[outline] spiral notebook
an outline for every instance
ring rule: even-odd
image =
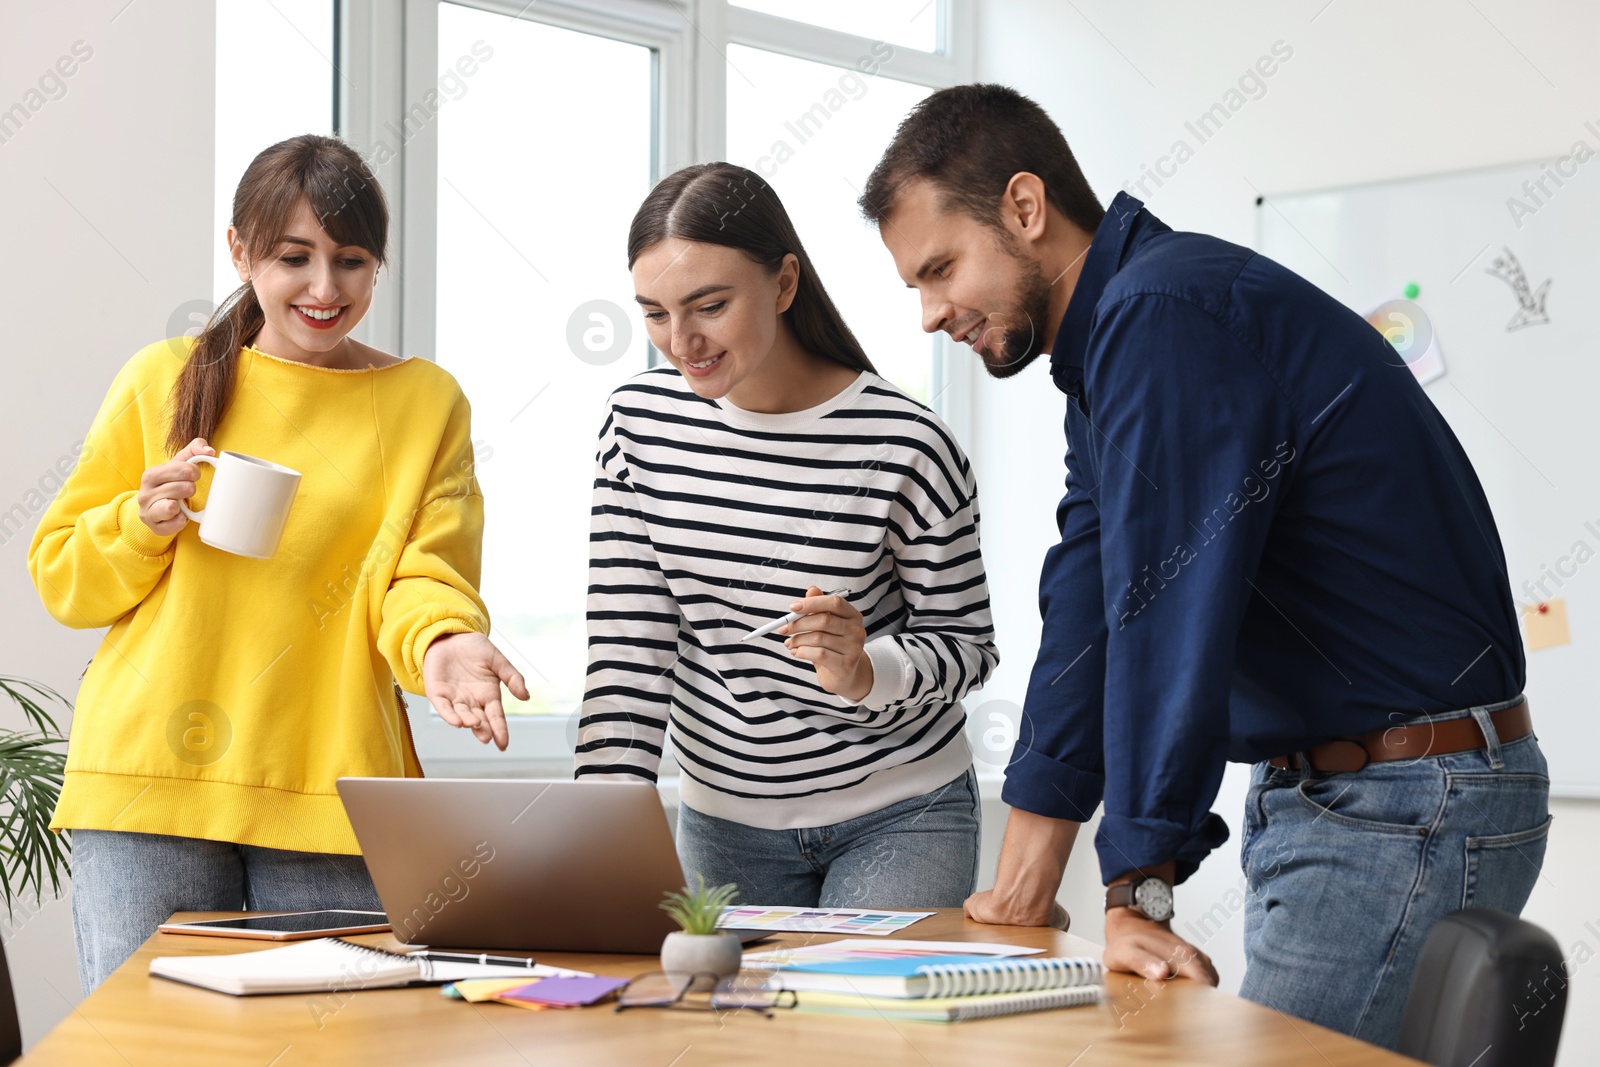
[[[852,1015],[895,1020],[950,1022],[1099,1003],[1104,989],[1098,985],[999,994],[913,999],[876,997],[853,994],[818,992],[802,992],[797,995],[796,1011]]]
[[[517,967],[433,961],[333,938],[325,938],[259,951],[231,954],[157,957],[150,962],[150,975],[238,996],[263,994],[341,991],[442,983],[475,978],[536,978],[586,975],[586,973],[539,965]]]
[[[863,994],[871,996],[908,999],[918,998],[965,997],[1097,986],[1103,981],[1101,962],[1087,957],[988,958],[974,956],[946,955],[903,959],[870,959],[791,964],[782,968],[782,986],[793,990]]]

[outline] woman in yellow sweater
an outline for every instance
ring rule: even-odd
[[[334,784],[340,776],[420,776],[399,688],[428,697],[443,719],[506,748],[500,684],[526,700],[524,681],[488,640],[488,615],[478,592],[483,517],[466,400],[451,375],[430,361],[389,356],[348,336],[371,304],[377,270],[385,261],[388,214],[383,194],[360,157],[342,141],[307,135],[269,147],[252,162],[237,189],[228,239],[243,284],[197,339],[166,340],[139,351],[118,374],[90,430],[80,463],[44,516],[29,549],[30,570],[47,610],[66,626],[109,629],[81,685],[72,726],[66,777],[52,827],[73,831],[73,902],[81,980],[91,991],[175,910],[379,908]],[[279,548],[270,560],[245,558],[203,543],[178,506],[199,489],[201,469],[191,458],[235,450],[303,473]]]

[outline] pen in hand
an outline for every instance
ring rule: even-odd
[[[786,625],[804,617],[806,613],[791,612],[757,628],[740,638],[741,642],[753,640],[767,635]],[[824,595],[847,597],[852,592],[848,588],[826,592]]]

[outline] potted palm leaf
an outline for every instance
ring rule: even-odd
[[[661,906],[682,928],[667,935],[661,950],[661,965],[664,972],[683,975],[711,974],[721,979],[738,973],[742,961],[741,943],[737,935],[717,928],[725,908],[732,903],[738,892],[735,884],[707,887],[703,875],[697,873],[695,887],[667,893]]]
[[[66,756],[63,736],[45,705],[54,702],[70,710],[71,704],[53,689],[25,679],[0,676],[0,693],[19,706],[31,729],[18,730],[0,729],[0,885],[8,910],[31,892],[34,902],[41,900],[47,879],[52,895],[58,896],[69,873],[68,842],[50,830],[49,826],[63,780]]]

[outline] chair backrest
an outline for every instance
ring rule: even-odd
[[[22,1037],[8,964],[6,960],[3,943],[0,943],[0,1064],[9,1064],[22,1055]]]
[[[1486,909],[1466,909],[1447,914],[1431,932],[1422,951],[1404,1013],[1398,1052],[1440,1067],[1550,1067],[1555,1060],[1567,998],[1568,978],[1557,941],[1541,928],[1513,916]]]

